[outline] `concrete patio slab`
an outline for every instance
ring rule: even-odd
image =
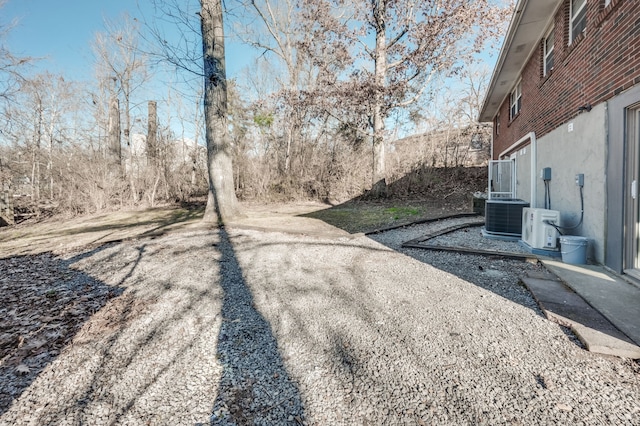
[[[566,264],[558,261],[542,259],[543,264],[563,281],[574,291],[618,328],[636,344],[640,346],[640,289],[606,271],[602,266],[592,265],[578,265]]]
[[[573,330],[589,351],[602,354],[638,359],[640,358],[640,348],[623,333],[617,329],[614,325],[562,282],[551,275],[544,277],[526,277],[522,279],[524,283],[534,296],[547,318]]]

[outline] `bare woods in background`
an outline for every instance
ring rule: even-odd
[[[207,194],[206,149],[203,145],[203,117],[200,98],[188,106],[178,100],[150,101],[133,97],[138,74],[116,71],[133,67],[134,60],[98,69],[97,87],[89,87],[46,72],[20,81],[19,88],[5,95],[2,105],[2,130],[0,148],[0,194],[12,202],[18,220],[55,214],[82,214],[110,210],[188,201]],[[358,128],[367,117],[355,113],[340,120],[300,98],[271,96],[260,102],[243,102],[236,84],[229,84],[229,131],[236,193],[239,199],[263,202],[313,199],[340,203],[372,189],[372,138]],[[421,134],[402,138],[391,132],[385,147],[389,196],[422,197],[431,187],[431,175],[443,176],[439,169],[451,170],[460,167],[486,164],[489,155],[490,127],[456,120],[464,116],[457,107],[444,119],[433,120]],[[193,128],[191,137],[176,133],[168,123],[179,129]]]
[[[420,76],[401,83],[396,77],[388,76],[395,83],[387,88],[368,69],[360,69],[361,55],[349,56],[348,41],[338,37],[350,22],[338,22],[325,13],[321,26],[314,17],[331,10],[331,1],[307,2],[307,9],[297,9],[289,2],[263,1],[250,1],[230,15],[238,21],[230,25],[235,38],[264,52],[238,80],[228,82],[226,115],[236,197],[259,202],[301,200],[346,201],[371,191],[380,196],[424,197],[444,175],[458,176],[460,167],[485,164],[489,156],[490,129],[475,122],[488,76],[473,56],[485,41],[496,38],[493,29],[507,9],[497,9],[494,20],[476,28],[487,33],[467,35],[457,19],[443,19],[443,29],[453,28],[456,34],[436,61],[438,46],[411,43],[430,37],[403,38],[405,26],[415,24],[409,19],[393,23],[401,32],[386,46],[390,69],[413,70],[409,75]],[[202,51],[173,51],[153,24],[126,16],[105,24],[105,31],[97,33],[91,47],[95,57],[94,77],[84,84],[49,72],[31,73],[32,58],[18,58],[0,46],[0,189],[4,213],[12,203],[18,219],[59,214],[82,214],[109,210],[189,201],[208,194],[208,172],[201,69],[192,70],[191,85],[181,92],[156,76],[159,63],[181,64],[183,69],[202,58]],[[158,0],[155,7],[166,6],[161,17],[183,27],[184,46],[197,46],[202,34],[187,30],[200,27],[191,21],[199,16],[180,1]],[[395,17],[396,3],[373,9],[363,1],[356,17],[363,27],[380,25],[381,14]],[[474,22],[494,3],[483,1],[470,14],[463,8],[450,13]],[[313,37],[320,34],[337,36],[333,44],[313,43]],[[236,25],[249,20],[256,23],[255,32]],[[433,31],[431,27],[417,24],[415,31]],[[154,39],[168,52],[147,44]],[[445,13],[443,9],[425,9],[424,13]],[[279,13],[264,14],[276,6]],[[0,21],[0,41],[5,29]],[[409,57],[397,56],[410,51]],[[449,2],[451,9],[459,3]]]
[[[3,136],[11,142],[0,145],[0,179],[2,191],[12,195],[18,220],[57,213],[75,214],[188,201],[207,194],[206,149],[201,144],[173,133],[156,115],[156,103],[149,103],[148,111],[133,116],[131,122],[136,125],[127,132],[114,122],[113,110],[120,104],[107,97],[104,109],[96,108],[90,120],[81,113],[91,95],[58,77],[44,76],[25,86],[7,111],[12,119]],[[264,202],[312,199],[339,202],[359,196],[371,188],[371,141],[344,125],[325,125],[313,132],[303,132],[287,156],[289,130],[284,116],[259,114],[254,107],[243,106],[235,93],[231,98],[231,132],[236,193],[240,199]],[[489,129],[478,126],[446,128],[397,140],[388,144],[387,164],[390,196],[421,196],[428,187],[431,172],[441,175],[443,169],[486,164],[490,137]],[[113,149],[114,138],[122,143],[120,153]],[[398,187],[392,183],[402,180],[406,183]],[[116,109],[116,120],[123,112]]]
[[[5,104],[4,113],[3,142],[0,146],[0,190],[12,194],[15,212],[18,219],[61,213],[80,214],[143,205],[152,206],[169,201],[185,200],[206,190],[204,154],[193,140],[177,138],[166,126],[158,126],[154,108],[149,108],[150,115],[132,114],[128,124],[121,125],[123,113],[116,96],[104,96],[84,90],[82,86],[66,81],[62,77],[45,74],[22,83],[20,91],[12,95],[11,101]]]

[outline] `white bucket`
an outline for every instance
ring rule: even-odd
[[[562,259],[564,263],[573,264],[586,264],[587,256],[588,239],[580,236],[561,236],[560,239]]]

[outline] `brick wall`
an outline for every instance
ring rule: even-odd
[[[609,6],[604,7],[604,0],[587,0],[587,16],[586,31],[569,45],[569,0],[565,0],[554,17],[555,26],[554,67],[547,77],[543,76],[543,48],[541,39],[538,48],[529,59],[522,72],[522,107],[520,113],[511,121],[509,115],[509,96],[499,109],[499,135],[494,122],[494,157],[498,156],[504,150],[531,131],[535,131],[537,137],[541,137],[577,115],[579,107],[588,104],[595,105],[605,101],[640,82],[640,0],[612,0]]]

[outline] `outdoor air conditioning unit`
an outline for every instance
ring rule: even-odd
[[[528,207],[529,203],[523,200],[517,199],[490,199],[486,201],[485,212],[485,228],[488,233],[500,235],[508,235],[520,237],[522,220],[522,212],[524,207]]]
[[[550,224],[560,225],[560,212],[553,210],[535,208],[524,208],[522,218],[522,241],[532,248],[537,249],[557,249],[558,230]]]

